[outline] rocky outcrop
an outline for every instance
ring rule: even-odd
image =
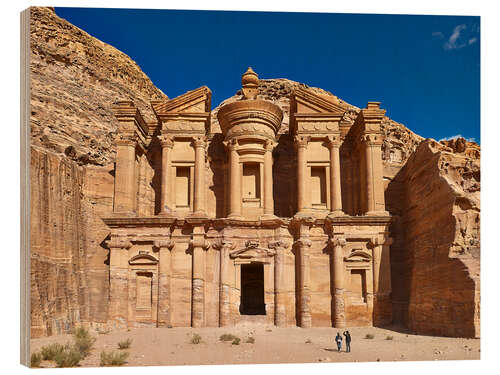
[[[462,149],[458,152],[433,140],[425,140],[420,145],[388,187],[388,196],[395,198],[391,205],[395,219],[392,230],[394,241],[391,252],[394,315],[396,322],[401,322],[417,333],[422,334],[452,336],[479,337],[480,265],[480,172],[479,154],[472,157]]]
[[[63,154],[81,164],[91,164],[104,165],[113,161],[114,155],[114,138],[116,133],[117,121],[112,114],[111,107],[115,101],[128,99],[133,101],[140,109],[147,121],[153,120],[153,114],[149,104],[154,98],[159,100],[167,98],[128,56],[109,45],[91,36],[82,30],[56,15],[52,8],[32,7],[31,12],[31,141],[33,145],[41,146],[56,153]]]

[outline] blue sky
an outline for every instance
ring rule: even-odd
[[[461,16],[430,16],[315,13],[237,12],[149,10],[84,8],[56,8],[56,13],[100,40],[112,45],[130,56],[162,91],[172,98],[192,89],[205,85],[212,89],[212,108],[234,94],[241,86],[241,75],[249,65],[263,78],[286,78],[328,90],[344,100],[359,107],[364,107],[367,101],[381,101],[389,117],[404,124],[421,136],[440,139],[459,135],[480,142],[480,18]]]

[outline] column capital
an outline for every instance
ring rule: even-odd
[[[216,241],[211,245],[216,249],[221,250],[225,248],[226,248],[230,250],[234,249],[236,246],[236,244],[231,241],[224,239],[220,239]]]
[[[295,143],[295,146],[298,148],[306,148],[310,140],[310,137],[308,136],[300,135],[296,135],[294,139]]]
[[[132,242],[126,237],[112,237],[110,240],[106,241],[106,244],[109,249],[128,249],[132,246]]]
[[[381,146],[383,143],[383,138],[381,133],[365,133],[360,136],[360,141],[366,145],[371,147],[374,146]]]
[[[290,243],[286,241],[279,239],[281,240],[277,240],[269,242],[268,247],[269,245],[269,248],[277,250],[279,248],[285,249],[289,247]]]
[[[174,247],[175,243],[172,239],[166,239],[164,240],[155,240],[153,243],[153,247],[158,249],[162,248],[166,248],[170,250]]]
[[[272,152],[275,147],[276,147],[277,143],[271,140],[266,140],[264,144],[264,148],[266,151],[267,152]]]
[[[335,148],[339,148],[341,144],[340,134],[331,134],[326,137],[326,142],[328,146],[329,149]]]
[[[207,143],[207,139],[206,136],[196,136],[192,138],[192,145],[196,148],[205,148]]]
[[[205,239],[205,238],[197,236],[193,236],[193,237],[190,241],[190,245],[194,248],[199,247],[203,249],[204,250],[208,250],[210,247],[211,246],[210,242]]]
[[[174,138],[172,135],[168,135],[165,134],[158,136],[158,138],[162,147],[163,148],[167,147],[168,148],[173,148],[174,144]]]
[[[134,133],[120,133],[116,139],[115,142],[117,146],[126,146],[135,147],[137,144],[138,136]]]
[[[344,247],[347,243],[345,237],[341,236],[335,236],[337,237],[330,238],[329,242],[332,247]]]
[[[311,247],[312,245],[312,241],[306,238],[300,238],[293,243],[298,246],[303,248],[304,247]]]
[[[375,237],[370,238],[368,242],[368,247],[371,248],[378,246],[384,245],[388,246],[392,245],[393,241],[393,238],[391,237],[379,237],[373,236]]]
[[[237,150],[239,146],[237,139],[233,139],[235,138],[229,140],[223,141],[224,146],[230,151]]]

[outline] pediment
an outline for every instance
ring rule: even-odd
[[[338,103],[337,97],[315,94],[308,90],[299,87],[292,95],[292,105],[294,114],[318,114],[342,116],[346,111],[346,109]]]
[[[353,250],[348,256],[344,258],[344,261],[349,262],[370,262],[372,258],[372,257],[368,252],[361,250]]]
[[[129,262],[130,265],[155,265],[159,262],[158,261],[154,256],[147,254],[138,254],[130,259]]]
[[[211,92],[209,88],[204,86],[188,92],[170,100],[164,101],[152,101],[151,104],[156,115],[159,116],[169,113],[203,113],[210,112],[211,108]]]

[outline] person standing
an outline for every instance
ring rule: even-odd
[[[335,338],[335,342],[337,343],[337,347],[339,352],[341,351],[342,341],[343,340],[342,337],[338,331],[337,334]]]
[[[342,334],[345,336],[346,348],[346,352],[350,352],[351,335],[350,335],[349,331],[346,331]]]

